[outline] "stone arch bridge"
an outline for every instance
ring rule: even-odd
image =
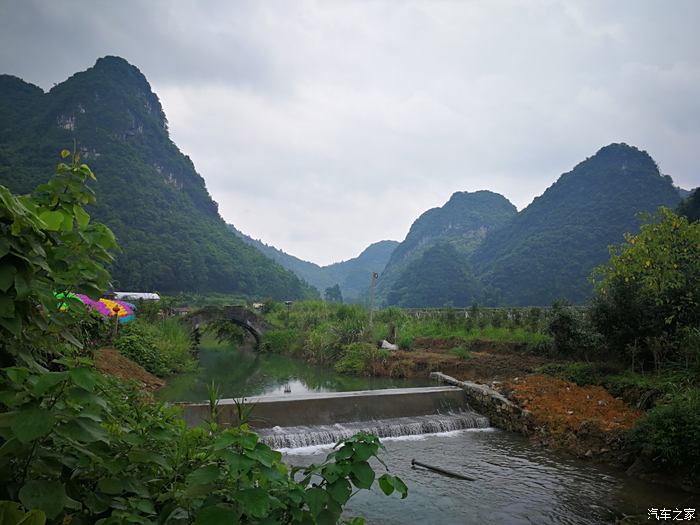
[[[219,320],[228,320],[243,328],[254,337],[257,346],[259,345],[263,334],[270,326],[261,316],[244,306],[206,306],[187,315],[184,319],[190,323],[193,328],[197,328],[199,324]]]

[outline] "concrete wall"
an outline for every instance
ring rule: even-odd
[[[466,401],[471,409],[487,417],[493,426],[503,429],[522,433],[528,435],[534,431],[535,426],[529,411],[523,409],[503,396],[502,394],[486,385],[465,381],[461,381],[440,372],[431,372],[430,377],[440,381],[462,388],[466,396]]]
[[[279,426],[323,425],[347,422],[433,414],[466,407],[466,398],[464,389],[448,386],[394,389],[346,392],[320,393],[246,398],[246,404],[254,406],[249,422],[253,427],[268,428]],[[186,423],[191,427],[200,424],[209,417],[209,407],[207,403],[183,403]],[[237,424],[238,418],[235,403],[233,399],[222,399],[219,404],[219,423],[226,425]]]

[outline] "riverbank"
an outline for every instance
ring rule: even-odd
[[[165,380],[150,373],[144,368],[135,362],[121,354],[119,351],[112,348],[101,348],[96,350],[94,356],[95,368],[100,372],[107,375],[115,377],[123,381],[134,381],[144,390],[152,393],[161,388],[166,384]]]
[[[528,356],[518,351],[500,346],[489,348],[485,345],[480,352],[474,353],[470,367],[448,374],[453,379],[445,381],[472,390],[472,408],[490,417],[495,426],[518,432],[528,437],[533,445],[560,451],[575,457],[625,470],[630,476],[700,494],[700,485],[695,477],[686,472],[669,469],[664,461],[646,459],[641,453],[636,432],[641,422],[658,403],[660,408],[665,408],[663,401],[671,396],[663,391],[681,387],[674,382],[664,382],[658,377],[640,379],[628,372],[604,373],[600,370],[610,370],[609,363],[587,364]],[[680,424],[669,413],[668,425]],[[688,446],[692,446],[692,432],[685,437]],[[565,378],[577,379],[580,384]]]

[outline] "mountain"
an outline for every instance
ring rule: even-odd
[[[637,232],[641,221],[639,212],[655,212],[659,206],[676,207],[681,199],[670,177],[661,175],[657,165],[649,154],[627,144],[610,144],[579,164],[571,171],[564,174],[539,197],[501,228],[489,234],[472,256],[471,263],[477,276],[485,286],[498,290],[499,303],[509,305],[545,305],[562,298],[578,304],[590,297],[592,286],[587,279],[593,268],[609,259],[608,246],[622,243],[624,232]]]
[[[399,244],[396,240],[382,240],[369,246],[355,258],[322,267],[327,276],[334,282],[339,284],[346,302],[360,302],[366,299],[371,282],[372,272],[381,273],[384,269],[392,254]]]
[[[410,290],[410,276],[417,276],[416,271],[420,268],[432,272],[442,272],[442,266],[426,267],[429,262],[436,263],[448,254],[453,252],[459,254],[467,270],[468,257],[475,251],[490,231],[499,228],[517,214],[517,210],[505,197],[489,191],[455,192],[444,206],[426,211],[413,223],[404,241],[396,247],[377,283],[377,304],[420,304],[420,297],[416,292]],[[452,296],[452,286],[448,280],[439,280],[442,285],[429,293],[430,298],[437,297],[441,294],[445,297]],[[447,250],[444,246],[437,250],[426,258],[420,259],[426,251],[438,244],[449,244],[454,250]],[[437,305],[450,301],[446,299]]]
[[[345,261],[325,266],[320,266],[314,263],[303,260],[248,236],[229,225],[229,229],[249,245],[256,248],[268,257],[294,273],[300,278],[315,287],[322,293],[329,287],[339,284],[345,302],[359,302],[364,300],[370,285],[372,272],[380,273],[386,265],[393,251],[399,243],[395,241],[385,240],[373,243],[356,257]]]
[[[690,222],[692,222],[700,220],[700,188],[696,188],[696,189],[688,192],[688,197],[679,205],[678,210],[679,213],[686,216]]]
[[[464,307],[484,302],[484,288],[470,270],[467,256],[457,250],[454,245],[446,242],[440,242],[432,245],[410,261],[393,283],[387,295],[387,304],[410,308],[423,307],[441,307],[445,306]]]
[[[675,186],[675,188],[679,194],[682,200],[683,199],[688,199],[692,194],[694,190],[687,190],[682,188],[678,186]]]
[[[112,269],[115,288],[172,293],[180,291],[233,293],[282,299],[316,296],[315,292],[295,276],[231,234],[189,157],[180,152],[169,136],[166,118],[158,98],[141,72],[122,58],[107,56],[98,60],[92,68],[74,75],[48,92],[9,75],[0,75],[0,183],[17,192],[28,192],[51,176],[61,148],[73,149],[74,141],[83,159],[98,176],[93,186],[98,203],[90,212],[95,219],[105,223],[115,232],[121,248]]]

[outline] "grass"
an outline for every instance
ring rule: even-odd
[[[456,314],[418,318],[414,314],[398,308],[389,308],[375,312],[371,331],[369,327],[369,311],[360,305],[342,305],[320,301],[304,301],[287,305],[280,303],[270,304],[264,316],[272,328],[265,333],[262,347],[269,351],[302,357],[311,362],[333,365],[340,359],[345,359],[341,368],[349,370],[359,368],[355,362],[349,367],[347,350],[351,345],[360,344],[374,345],[393,334],[400,349],[411,350],[415,339],[421,337],[441,339],[456,338],[455,345],[467,349],[470,342],[481,341],[521,344],[534,346],[550,342],[551,338],[539,328],[528,328],[534,324],[524,324],[525,316],[509,311],[500,311],[472,309],[467,316]],[[468,353],[459,357],[468,358]]]
[[[462,339],[466,342],[479,341],[504,342],[535,345],[550,342],[552,337],[544,333],[529,331],[522,327],[496,327],[488,325],[484,327],[469,327],[464,324],[447,324],[431,319],[423,321],[417,320],[407,322],[398,328],[400,338],[407,337],[413,339],[417,337],[425,337],[446,338],[457,337]]]

